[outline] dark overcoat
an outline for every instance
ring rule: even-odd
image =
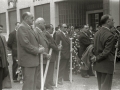
[[[94,70],[99,72],[113,74],[114,66],[114,58],[115,44],[115,38],[111,31],[108,29],[103,27],[97,32],[96,33],[94,39],[94,53],[96,57],[96,61],[97,60],[94,64]]]
[[[58,48],[56,43],[52,36],[48,33],[50,32],[45,32],[45,34],[47,38],[47,39],[49,42],[49,48],[52,48],[53,51],[52,52],[51,58],[50,62],[55,62],[57,60],[58,56]]]
[[[29,26],[24,22],[23,21],[20,25],[20,26],[17,31],[17,46],[18,58],[18,62],[20,66],[27,67],[35,67],[39,65],[39,57],[38,52],[39,54],[39,49],[38,49],[39,47],[38,38],[36,34],[30,26]]]
[[[91,43],[91,39],[90,38],[87,34],[88,33],[82,32],[80,32],[79,37],[79,42],[80,46],[79,51],[79,57],[81,60],[82,55],[86,49]]]

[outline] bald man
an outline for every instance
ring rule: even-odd
[[[44,53],[44,47],[39,47],[39,41],[37,36],[33,29],[32,30],[31,26],[33,23],[33,15],[29,12],[25,12],[22,16],[22,20],[23,20],[19,27],[17,31],[17,47],[18,51],[17,49],[18,55],[18,64],[22,67],[23,77],[23,81],[24,81],[23,85],[22,90],[37,90],[36,87],[37,79],[41,78],[39,77],[37,77],[37,76],[39,72],[39,67],[40,69],[39,64],[40,66],[39,59],[39,55],[40,53]]]
[[[94,66],[93,67],[94,69],[97,73],[97,78],[99,90],[111,90],[112,82],[113,75],[114,69],[114,60],[115,44],[115,38],[113,34],[110,29],[114,26],[114,21],[112,17],[113,16],[108,15],[104,15],[101,17],[101,21],[100,21],[102,26],[99,31],[95,33],[94,42],[94,52],[95,56],[92,58],[92,62],[94,62]]]
[[[49,42],[46,37],[44,33],[45,29],[45,20],[44,19],[40,17],[41,18],[36,19],[35,24],[35,31],[38,36],[40,43],[45,49],[45,53],[43,55],[43,66],[45,72],[45,70],[46,65],[48,58],[49,60],[51,56],[47,53],[49,53]],[[38,87],[40,84],[39,83],[41,82],[38,82]],[[46,85],[45,88],[47,88]]]

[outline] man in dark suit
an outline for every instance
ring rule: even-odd
[[[23,77],[23,81],[24,81],[23,85],[22,90],[36,90],[37,82],[38,78],[40,80],[38,76],[40,66],[39,59],[39,55],[40,53],[44,53],[44,47],[39,47],[39,43],[38,38],[35,32],[32,28],[31,26],[33,23],[33,15],[29,12],[25,12],[22,16],[23,21],[22,22],[19,27],[17,31],[17,44],[18,60],[18,64],[22,67]]]
[[[49,54],[49,42],[46,37],[44,33],[45,29],[45,20],[44,19],[40,17],[41,18],[37,18],[35,22],[35,31],[38,37],[40,43],[45,49],[45,51],[43,55],[43,65],[44,71],[45,71],[47,60],[49,60],[51,56]],[[36,84],[38,84],[38,86],[40,86],[40,82]],[[47,87],[45,86],[45,88],[49,88]],[[40,70],[39,69],[39,71],[40,71]],[[39,75],[40,77],[40,74]]]
[[[16,34],[17,28],[18,28],[20,23],[18,22],[14,25],[16,25],[15,30],[12,31],[9,35],[9,36],[8,40],[7,45],[10,50],[12,50],[12,57],[13,61],[12,70],[13,80],[14,82],[17,81],[17,76],[16,71],[18,67],[17,60],[16,62],[17,58],[17,45]]]
[[[92,44],[92,39],[91,41],[90,37],[88,33],[89,27],[88,28],[84,27],[82,31],[80,32],[79,37],[79,42],[80,46],[79,51],[79,58],[81,59],[83,54],[89,45]],[[91,75],[93,75],[91,71],[91,67],[90,66],[89,70],[81,70],[81,76],[85,78],[89,78],[89,75],[93,76]]]
[[[62,41],[62,45],[61,56],[59,70],[58,80],[58,84],[62,85],[63,84],[62,80],[64,79],[64,81],[69,81],[69,68],[70,54],[70,41],[68,36],[66,32],[67,28],[67,25],[66,24],[62,24],[60,27],[61,30],[57,32],[56,33],[56,42],[58,46],[60,43],[60,41]]]
[[[53,26],[51,25],[46,25],[46,28],[45,35],[47,38],[48,39],[50,48],[52,48],[53,52],[52,50],[51,60],[50,58],[50,63],[47,75],[46,80],[46,87],[52,88],[50,87],[53,86],[55,85],[53,80],[54,72],[54,64],[55,62],[58,58],[58,51],[61,50],[61,46],[59,45],[58,47],[55,41],[51,35],[53,32]]]
[[[0,90],[2,90],[2,85],[3,79],[7,76],[9,72],[7,68],[8,67],[7,54],[7,45],[5,37],[2,35],[1,34],[3,30],[3,26],[1,24],[0,27]]]
[[[97,73],[97,78],[99,90],[111,90],[112,81],[114,68],[114,57],[115,45],[114,47],[115,43],[115,38],[110,29],[114,26],[114,22],[112,16],[108,15],[103,15],[101,18],[101,22],[102,26],[100,30],[96,32],[94,39],[94,52],[95,56],[91,57],[93,58],[91,59],[94,64],[94,68],[93,66],[94,69]]]

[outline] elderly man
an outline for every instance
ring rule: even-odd
[[[47,53],[49,53],[49,42],[46,37],[44,33],[45,29],[45,20],[44,19],[40,17],[41,18],[36,19],[35,24],[35,31],[38,36],[40,44],[45,48],[45,51],[43,55],[43,67],[45,72],[45,68],[46,66],[47,60],[49,60],[51,56]],[[38,84],[38,88],[40,85],[40,81]],[[46,86],[45,86],[45,88],[50,88]],[[39,69],[39,71],[40,71],[40,70]],[[39,74],[39,76],[40,76],[40,75]]]
[[[33,25],[33,15],[29,12],[25,12],[22,16],[22,20],[23,20],[19,27],[17,31],[17,46],[18,52],[17,50],[18,54],[18,64],[22,67],[23,77],[23,81],[24,81],[23,85],[22,90],[36,90],[37,79],[39,79],[39,77],[37,77],[39,71],[38,71],[40,67],[39,66],[40,62],[39,64],[39,53],[43,53],[44,51],[44,47],[39,47],[39,43],[38,38],[36,34],[32,28],[31,27],[32,23]]]
[[[61,56],[59,69],[58,84],[62,85],[63,84],[62,80],[64,79],[64,81],[69,81],[69,67],[70,53],[70,42],[68,34],[66,33],[67,27],[67,25],[66,24],[62,24],[60,27],[60,31],[56,32],[56,42],[58,46],[60,43],[60,41],[62,41],[62,45]]]
[[[112,81],[114,68],[114,57],[115,45],[114,47],[115,43],[115,38],[110,29],[114,26],[114,22],[112,16],[108,15],[103,15],[101,18],[101,22],[102,26],[100,30],[95,34],[94,41],[94,52],[95,56],[93,56],[91,60],[92,60],[93,63],[94,61],[94,69],[97,73],[97,77],[99,90],[111,90]]]
[[[58,46],[55,41],[51,35],[53,32],[53,26],[51,24],[47,24],[49,25],[46,25],[46,29],[45,34],[49,42],[50,46],[51,49],[52,47],[53,52],[52,50],[51,60],[50,58],[50,63],[47,75],[46,82],[46,87],[51,88],[53,88],[51,87],[55,85],[53,80],[54,72],[54,63],[58,58],[58,51],[61,50],[61,46],[60,45]]]

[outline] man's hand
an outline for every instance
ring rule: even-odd
[[[96,62],[96,56],[94,56],[96,55],[92,56],[91,60],[92,62],[92,63]]]
[[[70,51],[71,54],[73,51],[73,47]]]
[[[45,52],[45,48],[43,46],[39,46],[39,53],[44,53]]]
[[[118,48],[118,41],[115,46],[115,48]]]
[[[46,55],[47,60],[50,60],[51,59],[51,55],[47,54]]]
[[[60,51],[62,49],[62,45],[58,45],[58,50]]]

